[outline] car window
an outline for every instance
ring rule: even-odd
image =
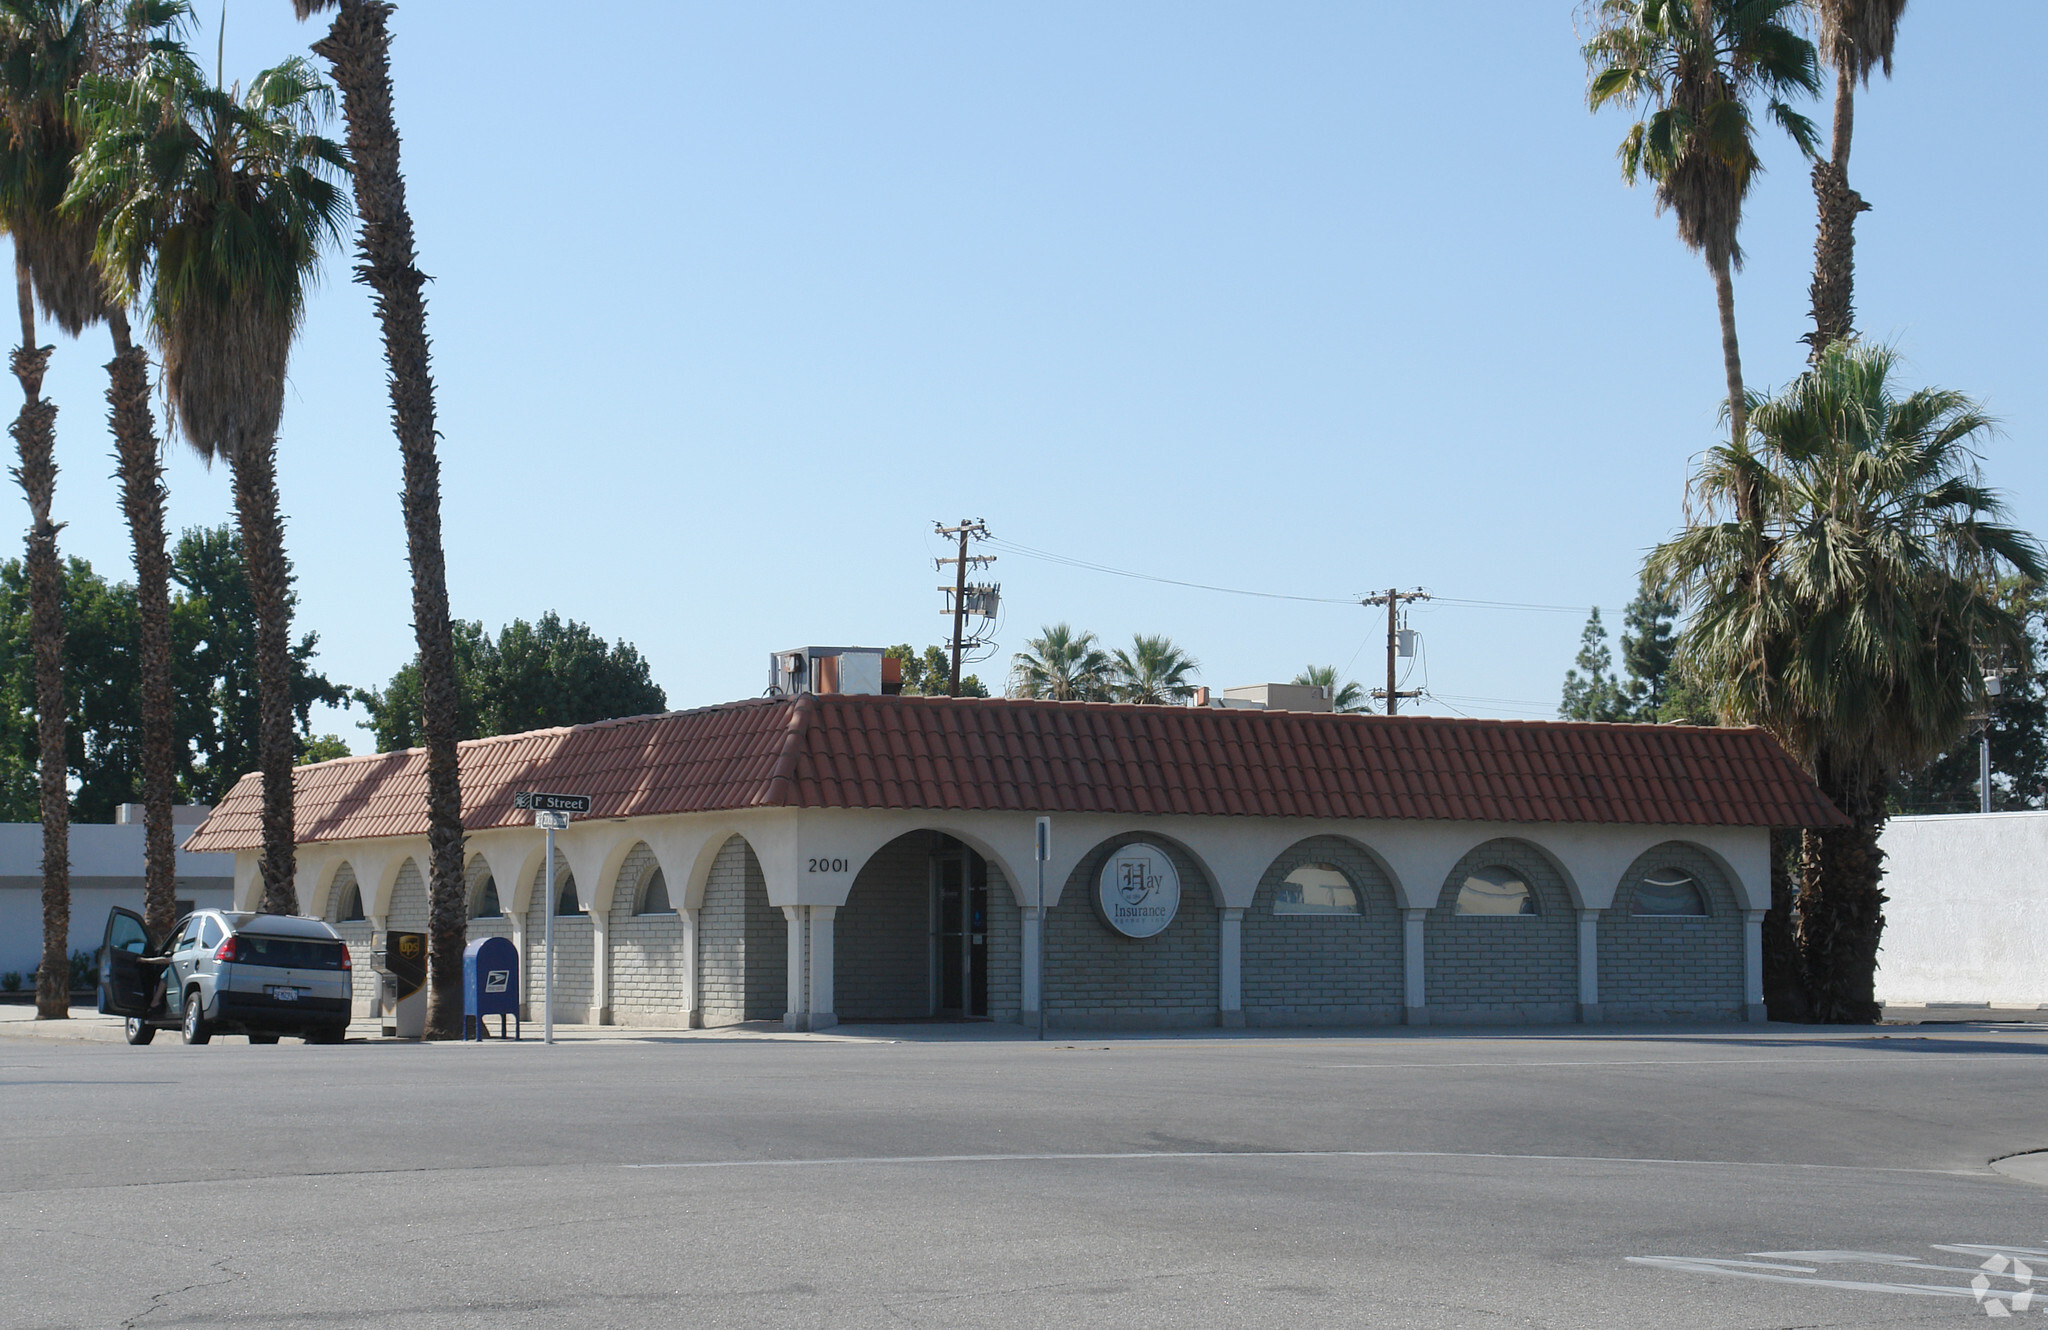
[[[200,921],[196,918],[187,920],[175,935],[171,945],[172,951],[183,951],[193,944]]]
[[[203,949],[210,949],[218,945],[222,938],[223,932],[217,920],[209,917],[205,921],[199,940],[199,946]]]
[[[142,924],[130,915],[122,914],[113,916],[108,933],[109,945],[116,950],[136,955],[144,954],[146,938]]]

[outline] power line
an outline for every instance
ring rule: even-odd
[[[1236,588],[1166,577],[1129,570],[1023,545],[1006,539],[989,536],[988,543],[1009,553],[1073,568],[1153,583],[1247,597],[1319,604],[1352,605],[1360,603],[1359,597],[1323,597]],[[1583,614],[1589,607],[1444,597],[1433,597],[1438,604],[1466,608]]]

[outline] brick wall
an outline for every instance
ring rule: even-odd
[[[926,1017],[932,1013],[931,970],[931,890],[929,862],[937,837],[920,831],[895,839],[870,858],[856,877],[845,905],[834,919],[834,1004],[841,1021]]]
[[[991,862],[988,866],[987,961],[989,969],[989,1017],[995,1021],[1014,1022],[1020,1018],[1022,1007],[1022,912],[1013,889],[999,867]]]
[[[1426,997],[1432,1022],[1557,1022],[1577,1019],[1577,918],[1569,894],[1556,870],[1530,845],[1510,838],[1482,844],[1464,857],[1452,871],[1425,923]],[[1460,885],[1471,872],[1490,865],[1506,866],[1519,874],[1536,897],[1539,913],[1532,916],[1458,916],[1455,911]]]
[[[1740,1018],[1744,1012],[1744,918],[1728,881],[1711,860],[1696,848],[1675,842],[1652,848],[1631,865],[1612,906],[1599,919],[1599,992],[1604,1020],[1653,1021]],[[1709,913],[1706,918],[1634,916],[1629,913],[1634,888],[1650,872],[1671,867],[1686,871],[1704,889]]]
[[[653,1016],[669,1017],[664,1023],[680,1026],[688,1023],[685,999],[689,958],[683,950],[682,917],[673,910],[654,915],[636,913],[645,882],[659,867],[650,848],[643,842],[634,846],[621,865],[610,912],[612,978],[611,1005],[615,1019],[623,1023],[654,1023]]]
[[[1242,921],[1242,999],[1247,1026],[1393,1024],[1401,1019],[1404,986],[1402,923],[1391,884],[1374,861],[1341,838],[1315,836],[1292,847],[1269,866]],[[1340,868],[1360,891],[1360,915],[1289,915],[1273,913],[1275,891],[1290,871],[1317,862]]]
[[[431,904],[425,881],[416,860],[408,858],[401,867],[396,879],[386,919],[386,927],[392,931],[428,932]]]
[[[573,915],[559,915],[554,918],[554,1015],[557,1020],[575,1023],[589,1022],[595,1014],[591,1009],[593,969],[593,927],[587,914],[580,911]],[[554,907],[568,868],[558,849],[555,859],[557,867],[556,890],[551,892],[544,886],[545,866],[536,866],[526,926],[526,993],[533,1020],[541,1020],[545,981],[547,913]]]
[[[1194,861],[1176,846],[1154,836],[1131,834],[1111,839],[1091,852],[1068,878],[1057,905],[1048,911],[1046,951],[1048,1023],[1069,1028],[1202,1027],[1218,1023],[1218,917],[1211,885]],[[1123,937],[1100,919],[1093,901],[1101,866],[1116,847],[1142,840],[1159,847],[1170,857],[1181,879],[1181,901],[1175,918],[1163,933],[1141,941]]]
[[[352,1014],[358,1017],[374,1016],[377,976],[370,966],[370,955],[373,945],[372,927],[367,920],[342,921],[341,916],[352,889],[360,889],[352,867],[345,864],[337,872],[328,896],[327,919],[349,948],[352,970]]]
[[[711,868],[699,920],[701,1006],[707,1026],[782,1017],[787,1006],[787,926],[781,911],[768,904],[764,874],[751,848],[741,836],[728,839]]]

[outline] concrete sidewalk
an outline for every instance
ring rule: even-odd
[[[785,1031],[778,1022],[759,1022],[706,1029],[600,1026],[557,1022],[553,1030],[557,1042],[630,1041],[656,1042],[693,1041],[764,1041],[860,1043],[893,1042],[886,1036],[832,1032],[810,1033]],[[122,1018],[98,1014],[90,1005],[74,1005],[68,1020],[38,1021],[32,1004],[0,1004],[0,1037],[49,1039],[69,1042],[120,1043],[125,1040]],[[411,1044],[419,1041],[384,1038],[379,1020],[356,1020],[348,1030],[349,1042]],[[526,1022],[523,1032],[524,1042],[535,1043],[542,1039],[539,1022]],[[161,1030],[158,1039],[177,1039],[176,1030]],[[497,1043],[494,1019],[489,1043]],[[219,1039],[238,1040],[242,1036],[222,1034]]]

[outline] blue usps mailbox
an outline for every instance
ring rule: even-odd
[[[517,950],[509,940],[501,937],[489,937],[467,944],[463,960],[464,1010],[463,1038],[482,1039],[488,1035],[483,1018],[491,1014],[500,1015],[500,1037],[504,1038],[504,1017],[512,1017],[515,1039],[520,1036],[519,1016],[521,987],[518,973],[519,959]]]

